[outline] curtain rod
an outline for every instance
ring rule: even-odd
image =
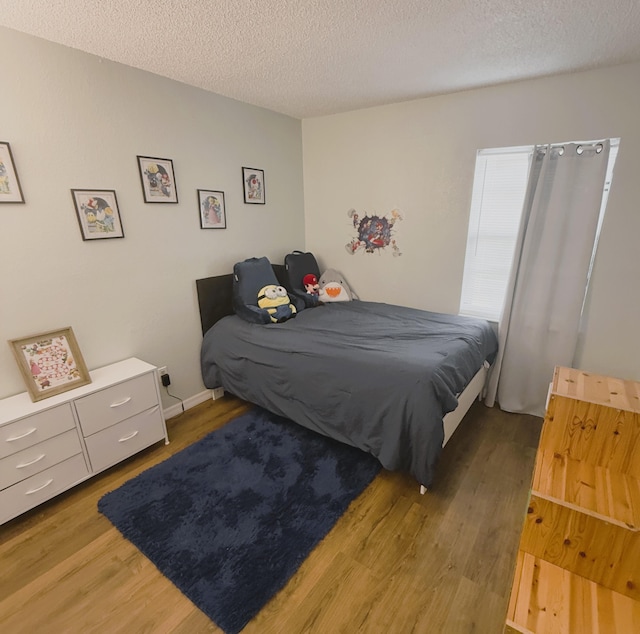
[[[604,148],[604,144],[607,140],[602,141],[593,141],[582,143],[570,142],[553,144],[539,145],[536,146],[536,151],[544,153],[546,152],[548,148],[552,150],[556,149],[560,151],[560,154],[564,153],[566,145],[576,145],[576,154],[583,154],[585,150],[594,149],[597,154],[601,153]]]

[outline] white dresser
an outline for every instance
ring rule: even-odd
[[[160,440],[168,441],[162,408],[156,367],[135,357],[90,372],[92,382],[88,385],[33,403],[26,392],[0,401],[0,524],[11,519]]]

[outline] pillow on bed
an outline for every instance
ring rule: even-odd
[[[266,324],[271,323],[271,317],[269,312],[263,308],[258,308],[258,295],[261,288],[271,285],[279,286],[279,282],[269,260],[265,257],[251,258],[235,264],[233,271],[234,275],[233,282],[233,305],[235,313],[243,319],[251,323]]]
[[[353,299],[358,299],[357,295],[352,291],[341,273],[333,269],[327,269],[320,278],[319,282],[320,292],[319,297],[322,302],[331,302],[350,301]]]
[[[303,301],[306,307],[313,307],[319,305],[319,296],[313,287],[316,284],[310,284],[308,289],[309,276],[319,278],[320,274],[319,268],[316,260],[313,254],[309,252],[293,251],[285,256],[284,262],[288,283],[287,287],[291,294]]]
[[[235,264],[233,271],[233,284],[232,291],[234,312],[243,319],[251,323],[266,324],[273,323],[272,315],[273,307],[269,310],[258,306],[260,291],[268,286],[282,286],[269,260],[265,257],[260,258],[250,258]],[[294,314],[303,310],[305,306],[302,300],[291,297],[291,303],[295,309],[290,311]],[[281,321],[280,317],[275,321]]]

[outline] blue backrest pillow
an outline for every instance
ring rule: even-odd
[[[233,307],[236,314],[247,322],[261,324],[268,324],[274,321],[269,311],[258,306],[258,293],[264,287],[270,285],[280,286],[278,279],[267,257],[247,259],[234,265],[233,292]],[[298,312],[304,308],[304,302],[290,298]]]
[[[267,257],[251,258],[235,264],[233,271],[234,275],[233,282],[233,306],[236,314],[250,323],[266,324],[271,322],[270,317],[267,311],[258,307],[257,302],[258,291],[264,286],[272,284],[278,285],[278,280]]]
[[[319,302],[318,296],[313,294],[309,294],[305,288],[303,281],[304,277],[309,274],[314,274],[318,280],[320,277],[320,271],[316,260],[313,254],[309,252],[294,251],[285,256],[284,262],[288,281],[288,288],[293,295],[302,300],[303,306],[310,307],[317,306]]]

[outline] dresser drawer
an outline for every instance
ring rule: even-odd
[[[100,471],[165,438],[164,426],[160,408],[157,406],[86,438],[86,444],[92,468],[94,472]]]
[[[157,405],[158,401],[155,373],[150,373],[126,381],[76,400],[75,404],[84,436],[86,437]]]
[[[0,492],[0,524],[32,508],[74,485],[87,477],[89,473],[83,456],[78,454],[38,474],[24,480]]]
[[[0,460],[0,489],[3,489],[44,470],[77,454],[83,453],[77,431],[73,429],[38,444],[4,458]]]
[[[0,427],[0,458],[7,456],[34,445],[68,430],[75,428],[75,423],[70,403],[66,403],[16,421]]]

